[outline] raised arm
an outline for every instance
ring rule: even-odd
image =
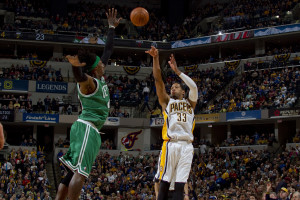
[[[81,93],[86,95],[90,94],[94,92],[96,88],[96,86],[93,80],[93,77],[92,77],[84,72],[85,71],[84,68],[85,68],[87,64],[84,62],[80,62],[78,55],[72,56],[69,55],[65,57],[67,58],[67,59],[72,66],[72,69],[74,76],[76,82],[79,83]],[[93,57],[96,57],[95,54]],[[92,58],[94,59],[96,58]],[[89,68],[91,68],[90,66]],[[95,62],[96,64],[96,61]]]
[[[198,95],[198,89],[196,83],[188,76],[183,73],[178,69],[176,61],[173,54],[171,54],[170,59],[168,62],[173,71],[182,79],[189,88],[190,89],[189,94],[189,95],[188,99],[192,107],[195,109],[197,103]]]
[[[153,57],[153,77],[154,75],[156,89],[159,102],[162,107],[162,111],[164,111],[165,110],[170,99],[170,98],[165,89],[165,85],[162,79],[161,72],[161,70],[159,62],[159,53],[157,49],[155,47],[151,46],[151,49],[145,52],[149,54]]]
[[[104,68],[107,64],[109,59],[112,54],[113,50],[114,34],[114,29],[118,26],[120,21],[123,18],[118,18],[117,20],[117,9],[111,8],[113,9],[109,9],[108,13],[106,13],[106,14],[108,21],[109,28],[107,36],[107,38],[105,46],[103,53],[101,57],[101,60],[104,65]]]
[[[121,19],[122,18],[116,19],[117,14],[117,10],[113,8],[108,10],[108,13],[106,13],[107,18],[109,27],[107,39],[103,54],[101,57],[101,59],[97,56],[88,52],[83,52],[84,56],[80,56],[85,58],[83,58],[78,59],[78,55],[74,56],[69,55],[66,57],[68,60],[72,65],[72,69],[76,82],[78,82],[80,86],[80,89],[81,93],[86,95],[94,92],[96,88],[96,85],[92,76],[90,76],[84,72],[84,67],[87,66],[88,68],[87,70],[90,72],[96,68],[96,67],[100,67],[104,70],[101,70],[101,77],[104,73],[105,67],[113,51],[113,47],[114,31],[115,27],[117,27]],[[84,62],[80,62],[80,61],[85,60],[88,64]]]

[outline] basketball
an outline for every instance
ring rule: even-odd
[[[143,26],[147,24],[149,20],[149,15],[148,11],[144,8],[140,7],[138,7],[136,8],[131,11],[130,18],[132,23],[136,26]]]

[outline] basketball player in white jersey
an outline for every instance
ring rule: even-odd
[[[153,56],[153,73],[158,99],[163,111],[164,119],[164,123],[162,132],[163,144],[158,166],[159,171],[156,175],[156,179],[160,180],[158,200],[162,200],[167,199],[170,182],[174,177],[175,183],[175,192],[173,196],[173,200],[183,200],[183,196],[184,186],[189,176],[193,157],[193,147],[192,142],[194,138],[193,135],[193,131],[195,124],[194,111],[198,97],[198,92],[196,84],[193,80],[178,69],[175,59],[173,55],[170,56],[169,64],[172,69],[184,82],[190,88],[188,100],[184,98],[185,92],[181,83],[174,83],[171,88],[171,95],[169,96],[166,92],[165,85],[162,79],[159,61],[159,54],[157,49],[152,46],[150,50],[145,52]]]

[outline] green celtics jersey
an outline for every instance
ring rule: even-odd
[[[80,114],[78,118],[87,121],[91,122],[95,125],[98,130],[100,130],[105,122],[109,112],[110,102],[109,92],[108,87],[103,77],[102,76],[101,80],[95,79],[93,80],[96,80],[97,84],[96,90],[91,94],[87,95],[82,94],[79,87],[79,84],[77,84],[78,95],[81,105],[82,109],[82,113]]]

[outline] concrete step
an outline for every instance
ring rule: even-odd
[[[55,182],[53,170],[52,166],[52,162],[48,162],[45,167],[47,171],[47,176],[49,180],[50,184],[51,187],[49,188],[50,196],[54,199],[56,195],[56,191]]]
[[[56,184],[58,187],[61,181],[61,170],[59,164],[60,163],[56,163],[55,165],[54,163],[54,167],[56,179]]]

